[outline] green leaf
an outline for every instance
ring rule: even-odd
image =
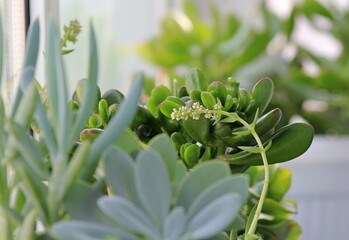
[[[97,92],[98,88],[97,84],[98,66],[98,53],[95,32],[93,27],[91,23],[90,28],[90,40],[89,63],[89,67],[87,83],[85,86],[83,100],[80,104],[79,109],[72,127],[72,131],[70,133],[69,138],[69,142],[74,141],[78,136],[82,129],[83,129],[86,122],[95,105],[97,98]]]
[[[40,98],[39,98],[37,102],[36,110],[35,114],[35,118],[39,128],[40,128],[42,136],[42,138],[44,141],[51,154],[53,155],[55,154],[57,150],[56,141],[54,137],[54,134],[49,122],[48,117],[45,110],[42,102]]]
[[[186,88],[188,93],[190,94],[192,90],[196,89],[198,90],[202,90],[202,91],[207,89],[207,82],[203,73],[200,69],[194,68],[189,71],[186,76]]]
[[[117,229],[110,227],[94,223],[85,222],[79,221],[70,221],[68,222],[60,222],[55,224],[52,229],[53,236],[55,236],[60,239],[65,240],[79,239],[100,240],[108,239],[119,240],[138,240],[139,238],[132,234],[119,229]]]
[[[171,91],[165,86],[161,85],[162,86],[158,86],[152,89],[151,94],[152,101],[153,101],[156,106],[157,106],[162,102],[169,96],[171,95]]]
[[[280,201],[288,191],[291,185],[291,179],[292,171],[289,169],[279,167],[273,175],[268,187],[268,197],[273,199],[277,201]]]
[[[171,182],[173,181],[176,174],[176,168],[178,157],[177,152],[174,147],[169,137],[165,134],[161,134],[153,138],[148,144],[149,148],[155,150],[160,156],[166,165],[169,175]]]
[[[25,217],[20,229],[18,236],[16,239],[19,240],[34,240],[34,234],[37,218],[37,214],[36,209],[33,209],[29,211],[29,212]]]
[[[188,225],[187,230],[190,234],[191,238],[196,239],[208,238],[213,236],[217,234],[221,231],[225,229],[233,220],[238,212],[242,202],[240,196],[236,193],[228,193],[216,199],[210,203],[202,209],[189,221]]]
[[[44,158],[41,151],[39,151],[38,147],[33,142],[28,135],[25,129],[15,122],[14,122],[10,120],[8,124],[14,137],[15,137],[15,142],[17,146],[17,148],[21,154],[21,155],[29,168],[30,167],[35,174],[43,181],[48,179],[48,173],[45,171],[43,162],[39,162]]]
[[[98,205],[105,214],[111,218],[114,222],[130,232],[134,232],[134,233],[148,236],[149,239],[160,239],[159,236],[160,233],[156,231],[156,228],[154,228],[151,221],[145,213],[139,208],[138,208],[130,202],[125,199],[121,197],[103,197],[98,200]]]
[[[64,190],[63,191],[64,196],[70,189],[76,181],[80,172],[83,167],[89,153],[90,147],[90,143],[88,142],[84,142],[86,143],[82,143],[74,153],[66,170],[64,174],[63,181],[62,185],[63,185]]]
[[[15,159],[15,168],[22,180],[23,181],[21,181],[24,187],[23,189],[26,195],[33,203],[41,215],[44,222],[48,220],[48,208],[46,199],[47,197],[47,188],[39,178],[30,169],[26,168],[24,164],[20,162],[20,159]]]
[[[259,154],[262,152],[262,149],[257,146],[253,147],[247,146],[239,146],[237,147],[244,151],[252,153]]]
[[[278,202],[269,198],[266,198],[263,205],[262,212],[264,214],[266,214],[272,217],[274,219],[272,220],[288,219],[288,218],[291,214],[291,213],[288,209],[283,206]]]
[[[138,196],[141,202],[143,207],[152,220],[157,226],[161,226],[163,223],[169,210],[171,198],[171,189],[169,176],[167,171],[167,167],[159,155],[155,152],[151,150],[146,151],[142,152],[137,156],[135,170],[135,176],[136,188]]]
[[[138,205],[139,205],[135,184],[134,175],[135,175],[134,170],[134,160],[128,155],[120,149],[112,148],[107,151],[105,158],[105,163],[104,168],[105,166],[106,180],[109,187],[111,187],[113,193],[126,199]]]
[[[319,2],[315,0],[307,0],[305,1],[303,6],[306,16],[311,17],[312,17],[313,14],[317,14],[332,20],[334,19],[331,12],[323,5]]]
[[[225,177],[230,175],[230,171],[228,165],[223,162],[219,161],[208,161],[200,164],[193,168],[193,170],[190,175],[184,179],[180,187],[177,201],[179,205],[183,206],[187,211],[191,205],[198,196],[207,188],[220,180]]]
[[[249,231],[251,227],[252,221],[253,223],[254,216],[255,216],[258,203],[257,202],[251,210],[248,216],[246,223],[245,229],[245,233],[246,235]]]
[[[116,142],[116,145],[124,151],[130,154],[137,151],[141,150],[141,147],[140,142],[138,138],[131,129],[127,128],[126,128],[124,132],[119,138]]]
[[[209,141],[210,127],[211,125],[210,120],[201,115],[199,119],[197,120],[191,119],[193,118],[188,118],[187,120],[183,120],[181,124],[182,124],[183,127],[192,138],[196,141],[206,145],[209,145]]]
[[[215,98],[210,92],[202,91],[200,96],[202,101],[202,102],[207,109],[213,110],[214,108],[214,106],[217,102]]]
[[[259,116],[262,115],[265,110],[269,104],[274,92],[274,86],[273,81],[269,78],[262,78],[257,82],[252,91],[252,97],[255,101],[258,107],[259,111]]]
[[[200,155],[200,148],[198,145],[194,144],[190,144],[189,146],[185,147],[184,152],[182,156],[185,162],[189,168],[191,168],[195,166],[198,163]]]
[[[115,143],[122,134],[127,126],[131,123],[135,114],[137,110],[137,104],[142,90],[143,76],[142,74],[138,74],[130,90],[131,94],[122,102],[118,111],[112,118],[109,123],[104,132],[93,142],[91,151],[87,160],[86,165],[82,173],[82,179],[89,179],[93,175],[98,164],[99,157],[103,152],[107,148]]]
[[[230,231],[229,240],[238,240],[237,231],[235,231],[234,229]]]
[[[310,146],[312,142],[314,134],[314,130],[310,125],[303,123],[294,123],[281,128],[273,134],[270,140],[272,140],[272,144],[270,148],[266,153],[269,164],[273,164],[288,161],[293,159],[299,156],[305,152]],[[218,157],[225,160],[232,164],[247,165],[247,166],[258,165],[264,165],[260,154],[250,153],[236,153],[238,154],[223,155]]]

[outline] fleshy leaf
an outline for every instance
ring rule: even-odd
[[[114,148],[110,148],[106,154],[105,161],[105,165],[106,179],[114,194],[116,194],[134,203],[137,203],[137,196],[134,179],[134,161],[129,155],[125,154],[122,150]]]
[[[121,240],[138,240],[138,237],[132,234],[126,232],[119,229],[116,229],[102,225],[88,222],[76,221],[71,221],[67,222],[60,222],[54,225],[51,231],[52,231],[53,235],[58,237],[63,240],[81,239],[88,240],[102,240],[106,239]]]
[[[152,220],[157,226],[161,226],[163,223],[169,210],[171,197],[171,189],[169,176],[167,171],[167,167],[159,155],[155,152],[151,150],[146,151],[142,152],[137,156],[135,168],[135,180],[137,193],[143,207]]]
[[[184,208],[180,207],[176,207],[170,212],[165,221],[164,226],[164,234],[163,239],[174,240],[180,239],[180,237],[182,234],[185,228],[186,221]]]
[[[125,229],[131,232],[148,236],[151,239],[158,239],[158,234],[154,228],[151,221],[148,217],[142,210],[138,208],[126,199],[119,197],[108,197],[104,196],[98,200],[98,205],[104,213],[112,219],[116,223],[121,226]]]
[[[213,201],[200,211],[189,221],[187,230],[190,234],[191,238],[196,239],[208,238],[213,236],[217,234],[221,231],[225,229],[233,220],[238,212],[239,207],[240,207],[242,202],[240,196],[235,193],[230,193],[222,196],[218,198]]]
[[[178,204],[182,206],[188,210],[190,206],[197,196],[201,193],[208,187],[219,181],[221,179],[225,177],[230,175],[230,171],[228,165],[223,162],[219,161],[208,161],[198,165],[194,167],[191,173],[183,182],[179,190]]]
[[[195,89],[202,90],[206,90],[207,88],[207,82],[203,73],[200,69],[194,68],[189,71],[186,76],[186,88],[188,93],[190,94],[191,91]]]

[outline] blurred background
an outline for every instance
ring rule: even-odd
[[[5,12],[7,29],[15,29],[17,25],[25,27],[25,14],[22,18],[13,10],[29,7],[30,19],[40,17],[43,27],[50,16],[60,22],[61,28],[77,18],[82,28],[76,43],[67,46],[75,50],[64,57],[72,92],[77,81],[85,77],[86,73],[89,26],[91,22],[96,29],[100,54],[100,63],[99,82],[102,92],[111,88],[116,88],[126,93],[135,72],[141,70],[147,74],[146,94],[157,84],[170,84],[174,78],[182,82],[187,70],[194,67],[201,68],[211,81],[219,80],[224,81],[230,76],[242,82],[242,86],[248,88],[261,78],[267,76],[275,81],[275,95],[270,108],[279,107],[283,110],[282,124],[297,121],[306,121],[313,125],[317,135],[310,150],[300,158],[284,165],[293,170],[293,183],[289,193],[290,197],[296,199],[299,205],[299,213],[296,218],[303,227],[303,240],[346,239],[348,222],[346,218],[349,214],[349,158],[349,60],[349,0],[248,0],[243,1],[221,0],[136,0],[129,1],[115,0],[62,0],[58,1],[32,0],[11,0],[1,0],[1,5]],[[8,78],[15,78],[24,47],[24,35],[13,32],[13,39],[6,41],[10,49],[14,48],[6,73]],[[44,82],[44,69],[37,69],[38,80]]]

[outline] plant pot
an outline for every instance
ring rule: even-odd
[[[306,153],[293,161],[285,163],[284,166],[292,169],[293,175],[291,188],[289,192],[289,197],[298,201],[299,213],[296,217],[303,229],[302,239],[315,239],[319,240],[336,239],[347,239],[347,217],[349,214],[349,188],[347,184],[349,181],[349,136],[327,136],[317,135],[314,139],[313,143]]]

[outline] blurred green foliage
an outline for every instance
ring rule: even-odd
[[[185,0],[182,6],[182,12],[170,13],[163,18],[160,33],[139,46],[138,53],[148,62],[157,66],[172,79],[176,78],[179,82],[183,81],[185,72],[192,67],[201,68],[206,74],[208,81],[214,81],[232,76],[249,85],[256,79],[267,76],[273,79],[275,86],[275,93],[271,103],[271,108],[279,107],[285,111],[279,125],[286,125],[294,115],[298,115],[314,126],[316,133],[321,134],[349,134],[349,110],[348,106],[349,74],[349,48],[347,44],[349,37],[349,31],[346,25],[349,20],[349,10],[340,8],[333,3],[325,5],[315,0],[305,0],[292,6],[289,16],[279,17],[268,8],[266,0],[255,4],[256,15],[245,20],[238,18],[235,13],[223,14],[216,5],[212,4],[210,8],[210,16],[203,18],[198,5],[199,1]],[[319,53],[314,52],[304,47],[296,41],[296,30],[300,23],[299,19],[304,19],[317,31],[327,34],[336,39],[342,48],[340,55],[334,60]],[[291,45],[295,55],[286,58],[284,54]],[[309,63],[316,68],[315,72],[308,72]]]

